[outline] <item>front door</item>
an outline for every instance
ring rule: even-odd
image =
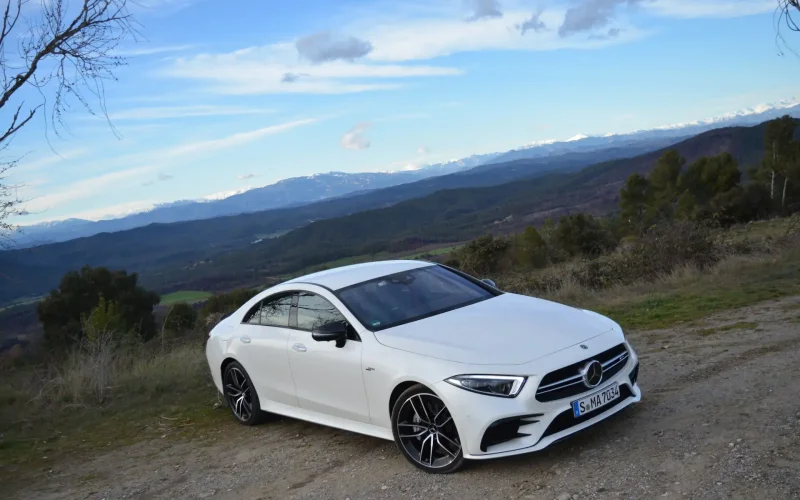
[[[344,316],[325,298],[310,292],[298,292],[296,307],[289,322],[294,328],[288,344],[288,356],[295,384],[297,398],[300,406],[305,409],[361,422],[369,422],[369,408],[363,381],[363,372],[361,363],[362,343],[353,330],[343,348],[336,347],[336,342],[317,342],[312,339],[312,329],[329,322],[345,321]]]

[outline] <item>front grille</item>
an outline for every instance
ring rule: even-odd
[[[620,344],[594,356],[568,366],[549,373],[543,378],[536,392],[536,399],[541,402],[548,402],[570,397],[580,394],[589,390],[583,382],[580,371],[589,361],[598,360],[603,366],[603,376],[598,386],[615,375],[623,368],[629,358],[629,354],[624,344]]]
[[[504,418],[494,422],[488,427],[484,434],[480,445],[481,451],[486,452],[488,447],[506,442],[517,438],[530,436],[528,434],[518,433],[520,426],[539,422],[538,418],[544,414],[532,414],[528,415]]]
[[[572,409],[566,410],[558,415],[550,424],[542,436],[542,438],[558,433],[595,417],[617,406],[622,403],[628,398],[632,396],[629,386],[623,384],[619,385],[620,397],[615,400],[611,403],[587,414],[582,415],[579,417],[575,417]]]

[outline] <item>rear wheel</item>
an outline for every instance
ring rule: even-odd
[[[240,363],[234,361],[227,365],[223,374],[224,395],[225,399],[235,418],[241,423],[249,426],[259,424],[263,419],[264,413],[261,411],[260,402],[251,380],[244,368]]]
[[[442,400],[434,393],[426,387],[418,384],[404,391],[396,402],[392,412],[392,428],[396,444],[407,459],[417,467],[427,472],[443,474],[455,472],[463,466],[464,460],[459,435],[451,414]]]

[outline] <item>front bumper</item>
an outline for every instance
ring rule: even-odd
[[[465,459],[485,459],[509,456],[537,451],[601,421],[641,400],[641,391],[636,381],[638,374],[638,360],[633,350],[629,348],[630,356],[624,368],[597,387],[577,396],[549,402],[540,402],[535,397],[537,383],[528,383],[516,398],[500,398],[469,392],[445,382],[436,383],[435,389],[445,402],[457,426]],[[619,384],[620,394],[619,399],[583,417],[576,418],[572,416],[571,402],[587,395],[604,389],[614,383]],[[509,422],[508,428],[499,432],[508,434],[493,440],[487,433],[491,428],[492,437],[496,437],[498,426]]]

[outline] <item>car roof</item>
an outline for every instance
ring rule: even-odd
[[[298,283],[305,283],[319,285],[334,290],[338,290],[359,283],[391,274],[434,265],[429,262],[410,260],[390,260],[350,265],[327,270],[295,278],[283,284]]]

